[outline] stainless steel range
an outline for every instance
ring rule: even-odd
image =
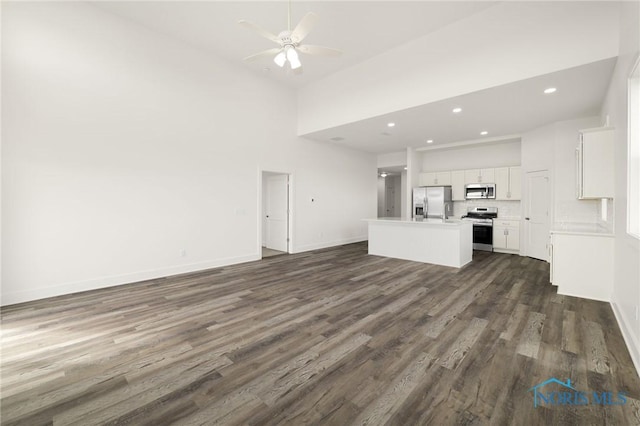
[[[476,250],[493,251],[493,219],[497,218],[498,214],[498,209],[495,207],[477,207],[468,209],[467,214],[460,219],[473,222],[473,249]]]

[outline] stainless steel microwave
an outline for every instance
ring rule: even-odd
[[[479,184],[469,184],[465,185],[465,199],[496,199],[495,190],[495,184],[487,184],[481,183]]]

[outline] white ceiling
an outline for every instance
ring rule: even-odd
[[[272,42],[238,25],[239,18],[249,20],[276,34],[287,26],[287,1],[230,2],[212,1],[179,2],[175,1],[152,1],[130,2],[111,1],[92,3],[97,7],[188,43],[227,61],[252,70],[259,75],[291,89],[296,89],[359,63],[491,7],[498,2],[428,1],[325,1],[310,2],[292,1],[292,26],[307,12],[312,11],[321,19],[304,42],[342,49],[346,53],[338,58],[302,56],[304,71],[302,75],[287,74],[270,60],[245,64],[241,58],[275,46]],[[519,134],[551,122],[598,113],[615,64],[613,59],[606,60],[441,101],[304,135],[308,138],[375,153],[398,151],[410,146],[427,147],[425,140],[432,139],[436,142],[428,148],[449,143],[499,138]],[[545,96],[541,90],[551,86],[559,88],[555,94]],[[462,106],[463,112],[457,116],[450,112],[454,106]],[[389,121],[397,123],[392,130],[385,125]],[[483,130],[490,132],[486,137],[479,134]],[[330,140],[337,137],[345,139],[336,142]]]
[[[253,22],[276,35],[287,27],[287,15],[288,3],[284,1],[109,1],[92,3],[97,7],[144,25],[149,28],[184,41],[229,61],[240,64],[260,74],[265,75],[264,68],[269,68],[268,77],[290,87],[297,88],[337,71],[348,67],[487,8],[496,3],[480,1],[467,2],[463,1],[322,1],[304,2],[293,0],[292,5],[292,27],[308,12],[313,12],[320,17],[315,27],[303,42],[341,49],[345,52],[341,57],[333,58],[305,56],[301,58],[304,71],[301,75],[287,74],[269,59],[253,63],[243,63],[242,58],[276,46],[274,43],[237,24],[238,20],[243,19]]]
[[[550,74],[460,96],[309,134],[304,136],[314,140],[334,143],[370,152],[378,153],[398,151],[408,146],[431,148],[457,142],[493,140],[497,137],[514,136],[552,122],[598,114],[615,65],[614,58]],[[552,94],[542,93],[547,87],[554,87],[558,90]],[[452,113],[453,107],[461,107],[463,111],[457,114]],[[396,123],[392,129],[386,125],[390,122]],[[487,136],[481,136],[480,131],[488,131]],[[332,141],[332,138],[345,138],[340,141]],[[432,144],[425,143],[429,139],[433,140]]]

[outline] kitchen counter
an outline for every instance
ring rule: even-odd
[[[448,219],[444,221],[440,219],[428,219],[420,221],[400,218],[380,218],[376,219],[367,219],[369,231],[369,254],[460,268],[471,261],[473,250],[473,231],[471,222],[457,219]]]
[[[600,225],[591,223],[565,222],[553,224],[551,231],[551,234],[581,235],[593,236],[612,237],[614,236],[613,232]]]
[[[408,219],[404,218],[392,217],[381,217],[383,218],[369,219],[365,219],[366,221],[387,222],[392,222],[397,224],[401,224],[429,226],[439,225],[444,226],[457,226],[464,222],[459,219],[447,219],[445,220],[432,218],[421,220]]]

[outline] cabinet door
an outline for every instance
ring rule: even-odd
[[[613,130],[585,132],[582,136],[582,198],[613,198],[614,187],[613,170],[614,166],[613,147]]]
[[[480,182],[480,170],[478,169],[469,169],[471,170],[466,170],[464,171],[465,175],[465,184],[469,184],[478,183]]]
[[[519,227],[508,227],[510,228],[506,228],[507,232],[507,235],[506,248],[511,250],[515,250],[519,251],[520,249],[519,236]]]
[[[433,173],[429,172],[427,173],[420,173],[419,178],[419,186],[431,186],[435,185],[436,177],[436,173]]]
[[[451,185],[451,172],[447,171],[443,172],[437,172],[436,175],[436,184],[439,185]]]
[[[451,174],[452,198],[453,201],[465,201],[465,171],[461,170],[457,171],[452,171]]]
[[[509,172],[510,172],[508,167],[504,167],[502,168],[496,168],[495,171],[496,196],[496,200],[509,200],[510,185]]]
[[[507,229],[506,227],[498,226],[493,226],[493,247],[497,249],[507,249],[507,234],[506,236]]]
[[[509,191],[510,193],[508,199],[513,200],[521,200],[521,169],[520,165],[515,167],[509,167]]]
[[[479,175],[481,184],[482,183],[495,183],[495,169],[491,168],[486,168],[488,169],[481,169]]]

